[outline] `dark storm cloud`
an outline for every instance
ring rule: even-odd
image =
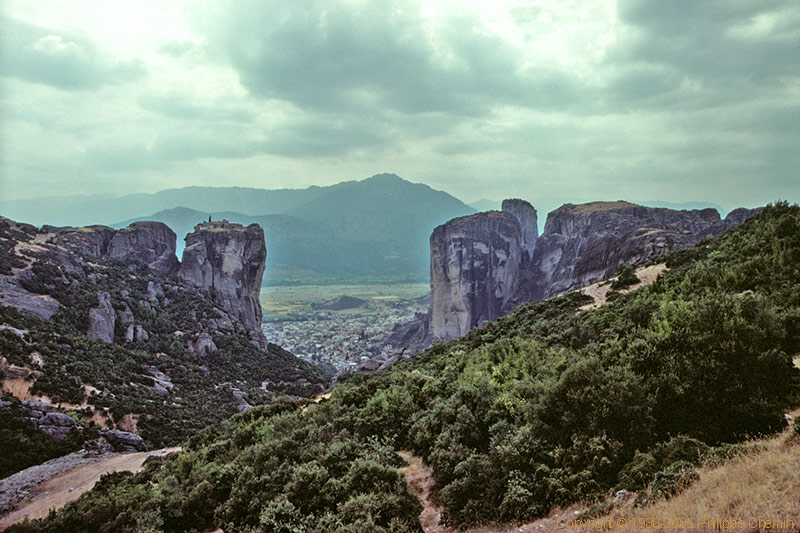
[[[310,2],[239,3],[227,13],[225,32],[216,33],[211,45],[219,48],[238,71],[242,84],[255,95],[289,101],[304,109],[349,112],[373,108],[408,113],[444,112],[459,115],[482,115],[494,105],[526,105],[559,106],[575,92],[569,78],[558,72],[545,69],[523,73],[520,55],[499,36],[486,31],[477,19],[451,19],[431,33],[416,11],[400,9],[408,3],[379,2],[348,6],[325,1]]]
[[[127,62],[117,61],[107,55],[88,40],[76,35],[51,30],[32,25],[0,14],[0,26],[3,30],[0,36],[0,75],[51,86],[65,90],[95,89],[108,84],[116,84],[136,79],[144,73],[143,63],[137,61]]]

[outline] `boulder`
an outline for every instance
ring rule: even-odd
[[[127,326],[133,323],[134,317],[132,312],[128,304],[124,302],[124,309],[116,311],[117,320],[122,324]]]
[[[135,328],[135,340],[138,341],[145,341],[149,339],[149,335],[147,331],[140,325],[136,325]]]
[[[68,436],[77,426],[77,422],[72,418],[64,413],[56,412],[49,412],[40,418],[36,426],[38,430],[58,440],[62,440]]]
[[[99,306],[89,310],[89,328],[87,334],[88,338],[99,340],[108,343],[113,342],[116,317],[116,314],[110,302],[110,296],[108,292],[102,291],[98,293]]]
[[[190,341],[188,345],[190,351],[199,355],[206,355],[214,352],[218,350],[211,336],[207,333],[203,332],[198,335],[194,341]]]
[[[141,437],[133,433],[123,431],[114,429],[102,428],[101,435],[116,451],[125,452],[136,452],[147,451],[147,446]]]

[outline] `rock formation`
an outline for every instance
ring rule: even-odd
[[[48,227],[48,229],[56,230],[53,236],[47,240],[58,247],[62,248],[71,254],[80,257],[99,258],[107,255],[110,242],[113,238],[115,233],[114,229],[106,226],[96,225],[78,228],[71,227],[59,228]]]
[[[728,222],[721,220],[717,211],[712,209],[678,211],[664,208],[651,208],[621,201],[617,202],[596,202],[579,205],[567,204],[551,212],[537,245],[532,274],[531,299],[538,301],[612,277],[622,263],[640,264],[666,252],[691,246],[706,238],[717,236],[736,220],[743,219],[743,214],[737,214]]]
[[[524,255],[522,257],[523,261],[531,262],[533,260],[536,244],[538,237],[538,230],[537,211],[529,202],[518,199],[507,199],[502,202],[502,211],[510,214],[514,216],[520,224],[521,236],[521,248]]]
[[[504,200],[502,213],[493,211],[456,219],[436,228],[431,236],[431,302],[428,319],[433,340],[449,340],[459,337],[485,321],[494,320],[520,303],[552,297],[611,277],[623,263],[642,264],[661,254],[693,245],[707,238],[717,236],[729,227],[743,222],[759,210],[740,209],[732,211],[723,221],[715,209],[677,211],[664,208],[649,208],[626,202],[596,202],[579,205],[567,204],[549,213],[542,236],[537,236],[537,211],[527,202],[520,200]]]
[[[177,272],[180,267],[176,254],[176,234],[165,224],[158,222],[136,222],[118,231],[114,234],[109,244],[107,255],[113,259],[132,259],[139,260],[147,264],[153,273],[159,275],[167,275]]]
[[[185,237],[186,245],[181,263],[180,278],[182,283],[187,286],[209,291],[223,308],[247,327],[260,333],[262,313],[259,299],[261,283],[266,261],[266,249],[263,231],[257,224],[252,224],[245,228],[242,225],[216,221],[197,225],[194,232]]]
[[[89,327],[87,332],[87,336],[92,339],[100,340],[107,343],[112,343],[114,338],[116,315],[115,311],[111,304],[111,298],[109,292],[98,292],[98,306],[89,310]]]
[[[461,336],[474,327],[501,315],[516,292],[521,258],[521,234],[520,225],[515,216],[507,213],[491,211],[452,220],[436,228],[430,237],[431,255],[431,333],[434,339],[450,340]]]
[[[147,446],[141,437],[133,433],[123,431],[114,429],[101,428],[101,436],[113,446],[114,450],[127,453],[147,451]]]
[[[105,226],[96,225],[79,228],[43,226],[42,231],[47,235],[44,242],[54,245],[55,249],[51,251],[57,263],[72,263],[75,258],[102,258],[139,260],[147,264],[153,274],[167,275],[177,272],[180,266],[176,254],[176,235],[168,226],[160,222],[136,222],[125,228],[118,230]]]

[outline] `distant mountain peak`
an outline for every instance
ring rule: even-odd
[[[391,173],[380,173],[372,176],[362,181],[366,182],[370,181],[377,182],[391,183],[402,182],[411,183],[395,174]]]

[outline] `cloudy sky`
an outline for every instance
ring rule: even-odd
[[[800,200],[800,4],[795,0],[557,0],[199,1],[3,0],[0,15],[0,194],[5,199],[74,194],[119,194],[193,185],[277,188],[329,184],[388,172],[447,191],[466,201],[514,196],[716,202],[727,208],[779,199]]]

